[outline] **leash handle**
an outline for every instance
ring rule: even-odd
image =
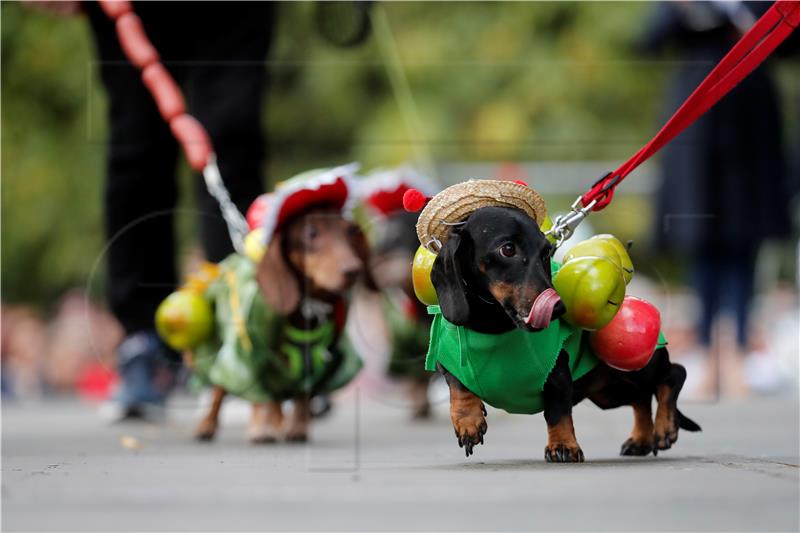
[[[245,217],[238,211],[222,181],[209,133],[198,120],[186,112],[186,104],[182,91],[172,76],[160,61],[158,52],[147,36],[140,18],[133,11],[133,4],[128,0],[99,0],[100,7],[114,23],[120,45],[124,53],[134,66],[141,71],[142,81],[152,96],[161,116],[168,124],[173,135],[181,146],[189,164],[193,169],[202,173],[208,191],[218,202],[235,250],[243,254],[243,240],[249,229]]]
[[[778,0],[770,8],[742,37],[687,99],[657,134],[635,154],[616,169],[602,177],[585,193],[578,199],[585,209],[593,202],[592,211],[600,211],[612,201],[616,186],[626,178],[631,172],[657,152],[706,112],[756,68],[800,25],[800,0]]]

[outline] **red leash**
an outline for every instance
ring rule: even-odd
[[[800,24],[800,0],[778,0],[773,5],[736,44],[689,97],[651,141],[615,170],[605,175],[580,197],[580,203],[585,210],[599,211],[607,206],[612,199],[616,186],[641,164],[652,156],[706,112],[766,59]]]

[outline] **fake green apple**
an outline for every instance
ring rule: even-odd
[[[415,254],[412,265],[412,283],[415,294],[420,301],[426,305],[438,305],[438,297],[431,281],[430,274],[435,260],[437,256],[432,252],[423,246],[420,246]]]
[[[625,281],[622,269],[609,258],[596,257],[576,257],[563,264],[553,280],[553,284],[566,308],[565,319],[570,323],[583,329],[594,330],[601,328],[610,322],[618,311],[625,295]]]
[[[183,289],[173,292],[158,306],[155,317],[155,322],[157,331],[162,340],[170,347],[179,351],[193,348],[205,340],[211,335],[213,326],[213,315],[210,303],[201,296],[191,291]]]
[[[564,256],[565,262],[578,257],[603,257],[609,259],[622,270],[626,285],[632,278],[634,270],[633,265],[627,250],[617,238],[609,234],[601,234],[580,242],[572,247]]]

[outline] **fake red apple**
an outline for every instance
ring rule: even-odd
[[[617,238],[609,234],[602,234],[594,236],[575,245],[565,254],[564,259],[565,262],[578,257],[605,257],[615,263],[623,272],[626,285],[632,278],[634,270],[633,265],[627,250]]]
[[[556,274],[553,280],[553,284],[566,308],[565,319],[572,324],[583,329],[594,330],[601,328],[607,324],[614,318],[625,295],[625,282],[622,271],[612,260],[602,257],[578,257],[564,263]]]
[[[660,314],[656,307],[644,300],[633,296],[626,296],[618,313],[607,325],[591,334],[590,339],[592,349],[599,359],[611,366],[620,370],[633,371],[643,368],[650,360],[657,345],[661,325]]]
[[[420,246],[415,254],[412,265],[412,283],[415,294],[420,301],[426,305],[438,305],[438,297],[431,281],[430,274],[435,260],[437,256],[432,252],[423,246]]]
[[[186,289],[173,292],[158,307],[155,316],[155,322],[157,331],[162,340],[170,347],[179,351],[193,348],[205,340],[211,335],[213,327],[213,315],[210,303],[201,296]]]

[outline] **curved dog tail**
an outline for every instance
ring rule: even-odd
[[[694,432],[702,431],[701,427],[695,422],[681,413],[681,411],[676,408],[677,417],[679,427],[687,431]]]

